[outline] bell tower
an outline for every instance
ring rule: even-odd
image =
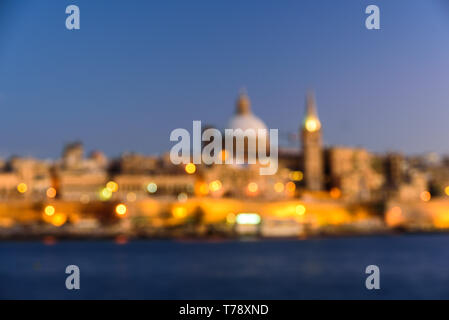
[[[323,160],[322,139],[321,124],[317,113],[315,99],[313,93],[308,93],[306,99],[306,107],[304,119],[300,129],[301,139],[302,137],[303,161],[303,168],[306,188],[310,190],[317,191],[323,189]]]

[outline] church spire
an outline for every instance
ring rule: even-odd
[[[242,89],[240,92],[236,105],[236,114],[241,115],[250,114],[251,112],[251,103],[249,98],[247,94],[245,89]]]
[[[317,131],[321,129],[321,123],[318,116],[317,111],[315,99],[313,92],[308,92],[306,99],[306,111],[303,124],[303,128],[309,132],[313,132]]]
[[[324,185],[324,166],[322,142],[321,124],[317,113],[315,99],[313,93],[309,92],[306,99],[306,108],[304,120],[301,130],[303,153],[303,165],[305,185],[307,189],[315,191],[322,190]]]

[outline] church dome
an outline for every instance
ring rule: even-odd
[[[249,98],[245,93],[241,93],[236,104],[236,113],[229,121],[227,129],[232,129],[234,138],[232,139],[244,138],[244,150],[235,150],[240,145],[234,142],[233,151],[232,153],[240,163],[251,163],[255,164],[256,162],[258,151],[265,149],[265,153],[269,150],[268,141],[268,131],[265,123],[251,112],[251,104]],[[259,133],[259,129],[265,129],[265,134]],[[239,129],[243,132],[234,132]],[[263,146],[263,149],[258,148]]]
[[[235,130],[236,129],[240,129],[244,131],[248,129],[252,129],[256,131],[256,135],[258,129],[267,129],[265,123],[251,112],[251,104],[249,98],[246,94],[242,93],[239,97],[237,101],[236,109],[236,113],[230,120],[227,128]]]
[[[249,115],[235,115],[229,122],[228,128],[231,129],[235,130],[236,129],[240,129],[244,131],[248,129],[253,129],[257,132],[258,129],[267,129],[267,128],[263,121],[259,118],[251,114]]]

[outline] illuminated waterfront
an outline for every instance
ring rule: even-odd
[[[434,1],[379,0],[372,4],[356,1],[256,1],[73,1],[77,2],[0,0],[0,265],[0,299],[342,299],[449,299],[449,144],[445,139],[449,133],[449,59],[449,7]],[[306,312],[300,306],[292,313],[300,318]],[[152,315],[152,307],[145,307],[144,315]],[[322,311],[312,305],[314,315]]]
[[[365,298],[369,299],[412,298],[449,298],[449,273],[447,269],[449,235],[435,235],[417,236],[400,236],[367,237],[292,241],[234,241],[212,242],[174,241],[143,241],[127,242],[123,240],[91,242],[8,242],[0,243],[0,282],[0,298],[7,299],[21,298],[32,299],[62,298],[67,299],[104,299],[108,298],[163,299],[252,299]],[[81,291],[67,291],[64,285],[65,277],[64,271],[67,264],[77,264],[81,270]],[[381,290],[369,291],[365,288],[365,267],[373,262],[380,266],[381,274]]]
[[[190,156],[190,141],[179,150],[188,150],[187,155],[178,155],[175,145],[169,153],[153,156],[125,152],[115,158],[108,158],[100,150],[93,151],[86,158],[83,144],[79,142],[67,143],[60,159],[48,160],[23,157],[12,157],[0,164],[0,238],[54,235],[97,237],[98,233],[155,236],[171,236],[216,234],[235,235],[249,234],[271,237],[300,237],[311,234],[365,234],[382,233],[387,229],[434,231],[449,228],[449,157],[439,157],[434,154],[413,157],[395,153],[376,154],[362,148],[323,145],[323,134],[314,95],[309,92],[306,99],[305,111],[298,135],[301,139],[301,148],[288,149],[267,147],[266,126],[252,111],[249,96],[241,92],[236,100],[235,112],[228,124],[240,148],[228,147],[222,149],[223,140],[219,129],[214,129],[220,136],[215,143],[203,139],[196,141],[198,152]],[[252,162],[256,141],[273,152],[273,173],[262,174],[268,164]],[[208,153],[217,161],[205,164],[195,158]],[[200,136],[208,131],[194,120],[193,132]],[[245,136],[242,130],[262,130],[261,135]],[[187,138],[190,134],[186,129],[180,129]],[[217,150],[209,149],[217,144]]]

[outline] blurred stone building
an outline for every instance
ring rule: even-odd
[[[405,200],[422,198],[423,192],[428,192],[433,196],[449,193],[449,162],[431,156],[407,157],[393,152],[385,155],[374,154],[364,149],[344,146],[326,146],[323,142],[323,126],[319,118],[315,98],[311,93],[306,98],[304,118],[298,120],[301,145],[295,148],[279,148],[278,170],[276,174],[262,177],[259,173],[259,164],[202,165],[173,165],[167,153],[161,156],[150,156],[134,153],[124,153],[120,157],[109,160],[101,151],[94,151],[86,157],[83,145],[79,142],[70,143],[65,146],[60,159],[52,161],[15,157],[0,161],[0,199],[44,199],[49,196],[64,200],[88,202],[112,199],[120,201],[137,200],[149,197],[167,197],[183,199],[187,197],[222,197],[272,200],[302,197],[305,192],[312,197],[355,202],[394,198]],[[253,130],[268,129],[263,120],[254,114],[249,97],[245,92],[238,96],[234,114],[226,125],[231,129]],[[268,146],[268,136],[255,136],[256,142],[263,138]],[[246,140],[245,151],[253,144]],[[113,186],[113,192],[108,192],[108,183]],[[225,151],[223,157],[229,156]]]

